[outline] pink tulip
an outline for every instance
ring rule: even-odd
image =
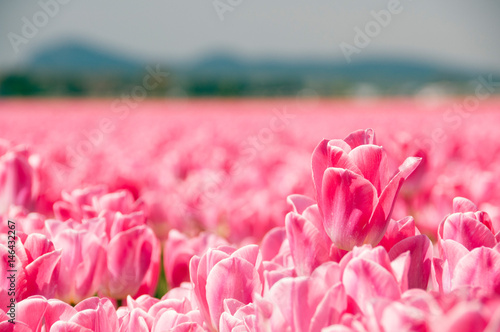
[[[432,243],[428,237],[424,235],[417,235],[415,236],[406,238],[395,244],[388,253],[390,258],[394,262],[399,257],[407,252],[409,255],[409,264],[407,268],[407,286],[403,285],[402,290],[416,288],[420,288],[426,290],[428,285],[432,267],[433,253]]]
[[[260,248],[262,255],[264,261],[272,261],[278,256],[285,251],[288,244],[287,236],[285,227],[277,227],[270,230],[264,237],[260,245]]]
[[[405,179],[415,170],[421,159],[412,157],[408,158],[400,167],[398,172],[391,177],[387,164],[385,152],[381,146],[374,145],[375,141],[373,131],[369,129],[365,131],[360,130],[351,134],[343,140],[323,140],[314,150],[312,160],[313,178],[316,190],[318,205],[323,216],[325,230],[335,245],[341,249],[350,250],[357,245],[368,244],[377,245],[383,237],[388,224],[397,195]]]
[[[453,201],[453,213],[445,218],[445,220],[439,225],[438,232],[440,243],[444,240],[452,240],[459,243],[469,250],[483,246],[491,248],[495,246],[498,242],[495,236],[491,221],[487,213],[481,211],[470,201],[464,198],[456,197]]]
[[[29,213],[26,209],[16,206],[11,206],[8,210],[4,216],[2,224],[3,233],[7,233],[8,229],[8,220],[15,221],[16,231],[22,232],[26,234],[30,234],[35,233],[46,235],[45,227],[45,223],[46,217],[42,214],[34,212]]]
[[[48,300],[42,296],[31,296],[17,303],[15,311],[15,325],[8,321],[14,318],[0,310],[0,331],[20,331],[33,332],[56,331],[66,331],[65,329],[51,328],[56,322],[69,320],[78,311],[70,305],[59,300],[52,299]],[[70,329],[67,331],[92,331],[84,329]]]
[[[106,272],[101,277],[100,294],[117,299],[124,299],[128,295],[137,296],[143,294],[153,294],[156,288],[159,275],[161,247],[158,240],[150,228],[146,225],[145,206],[141,200],[135,200],[132,194],[127,190],[121,190],[110,193],[102,186],[73,190],[70,194],[63,191],[63,200],[54,203],[54,213],[62,219],[72,218],[83,224],[87,223],[88,218],[99,217],[105,221],[105,230],[100,236],[105,236],[106,240],[103,244],[106,252]]]
[[[0,144],[0,214],[6,213],[10,206],[19,206],[27,208],[32,207],[35,182],[34,179],[34,171],[32,166],[30,165],[28,152],[18,149],[9,148],[3,140]]]
[[[383,331],[400,331],[404,330],[413,331],[431,331],[432,320],[442,316],[443,312],[434,298],[430,294],[418,289],[413,289],[402,294],[401,300],[392,302],[387,302],[380,305],[377,309],[375,317]]]
[[[0,331],[10,331],[43,332],[44,318],[47,307],[47,300],[41,296],[32,296],[17,303],[15,311],[15,319],[7,313],[3,312],[3,304],[8,302],[2,302],[2,308],[0,308]],[[14,324],[8,321],[12,320],[16,323]]]
[[[268,232],[264,237],[260,246],[263,258],[264,276],[264,294],[278,281],[286,277],[296,277],[297,275],[296,267],[293,256],[292,256],[290,244],[287,238],[285,227],[276,227]],[[299,262],[296,266],[300,266]]]
[[[438,331],[448,332],[461,331],[465,332],[470,331],[488,331],[486,328],[488,324],[487,318],[481,311],[481,305],[478,303],[464,301],[456,305],[450,310],[446,314],[441,320],[436,322],[435,330]]]
[[[165,244],[164,251],[163,262],[167,281],[170,287],[178,287],[182,282],[189,281],[189,262],[194,255],[202,255],[210,248],[214,248],[223,245],[227,245],[228,242],[214,234],[204,233],[190,239],[185,235],[176,230],[171,230],[168,235],[168,238]]]
[[[69,304],[56,299],[48,299],[47,304],[46,311],[44,315],[44,321],[46,331],[66,331],[66,329],[70,331],[83,331],[87,332],[87,329],[74,323],[68,323],[69,320],[78,313],[77,309]],[[53,330],[52,327],[53,325],[56,325]]]
[[[245,305],[238,301],[232,299],[228,299],[224,301],[224,312],[221,314],[218,332],[237,332],[239,331],[244,332],[248,331],[248,332],[256,330],[256,312],[253,303]]]
[[[257,245],[248,245],[237,250],[230,247],[222,246],[215,249],[209,249],[202,257],[195,256],[191,259],[190,266],[190,270],[191,280],[194,285],[194,291],[200,311],[207,325],[214,329],[219,325],[219,320],[221,315],[224,311],[224,299],[233,299],[245,304],[252,302],[255,294],[262,294],[262,259]]]
[[[40,234],[32,234],[28,235],[21,233],[17,233],[15,248],[5,246],[0,243],[1,260],[7,262],[9,256],[15,253],[16,261],[16,268],[11,268],[4,264],[0,267],[2,277],[10,275],[6,270],[16,270],[15,276],[16,290],[16,300],[19,301],[33,295],[39,295],[47,297],[53,297],[58,286],[61,255],[61,250],[55,250],[53,243],[44,236]],[[1,282],[6,284],[0,290],[0,297],[5,304],[9,301],[7,295],[9,280],[5,278]]]
[[[76,189],[69,193],[65,191],[61,192],[62,200],[55,202],[53,206],[55,217],[60,220],[64,221],[70,219],[77,221],[84,219],[93,218],[97,216],[97,213],[93,207],[93,203],[94,197],[98,197],[105,194],[106,190],[103,186],[97,186],[93,187],[87,187],[83,189]]]
[[[139,211],[144,211],[144,203],[140,200],[135,200],[130,192],[126,190],[120,190],[115,192],[109,193],[104,186],[95,186],[82,189],[75,189],[70,193],[62,191],[62,200],[54,203],[54,213],[57,219],[63,220],[72,219],[76,221],[80,221],[86,219],[94,218],[98,216],[104,216],[108,213],[114,214],[116,212],[120,212],[123,214],[128,214]],[[109,232],[109,227],[106,228]]]
[[[308,277],[284,278],[275,283],[263,299],[256,302],[258,307],[257,321],[258,331],[266,331],[265,327],[272,331],[277,330],[285,330],[309,332],[318,331],[325,327],[339,322],[342,314],[347,310],[348,302],[345,289],[341,281],[341,268],[337,263],[331,262],[320,266]]]
[[[50,331],[62,332],[69,331],[118,331],[118,319],[115,308],[110,300],[105,298],[98,299],[100,298],[88,298],[76,305],[74,308],[76,312],[71,317],[59,320],[52,324]]]
[[[441,270],[440,284],[444,292],[448,292],[452,290],[464,287],[469,288],[479,288],[484,294],[500,293],[500,250],[498,245],[493,249],[484,247],[476,248],[469,252],[461,245],[451,240],[447,240],[442,243],[444,253]]]
[[[97,291],[101,282],[105,268],[105,250],[107,243],[105,232],[105,221],[102,219],[92,219],[83,224],[72,221],[63,222],[56,220],[46,220],[46,226],[49,237],[54,244],[55,248],[62,249],[59,277],[59,281],[57,288],[56,296],[65,301],[71,303],[77,303],[90,296],[94,295]]]
[[[107,271],[102,281],[101,290],[104,295],[117,299],[124,299],[129,295],[135,296],[139,293],[147,293],[152,294],[156,288],[159,273],[160,245],[153,232],[148,226],[143,225],[141,226],[136,226],[118,233],[111,238],[106,248],[106,253]]]
[[[314,269],[323,263],[330,260],[330,249],[334,244],[329,241],[325,241],[322,237],[322,230],[316,228],[314,224],[305,218],[291,211],[286,218],[286,225],[287,235],[290,245],[290,250],[295,264],[295,268],[299,276],[307,276],[311,274]]]
[[[194,287],[193,283],[189,282],[183,282],[179,287],[173,288],[168,291],[162,298],[163,299],[171,299],[182,300],[187,299],[193,304],[193,308],[197,308],[194,291]]]
[[[164,332],[168,331],[177,332],[203,332],[206,330],[202,326],[202,321],[201,317],[197,311],[186,314],[179,313],[174,310],[166,309],[161,309],[157,314],[153,323],[152,332]]]
[[[372,249],[367,245],[359,248],[343,257],[340,264],[343,271],[342,276],[342,282],[345,288],[346,294],[353,299],[356,304],[363,313],[367,313],[372,302],[381,299],[392,300],[396,300],[400,299],[401,293],[400,281],[406,278],[406,271],[403,272],[403,277],[394,271],[388,254],[382,247]]]
[[[161,300],[153,298],[147,295],[142,295],[134,301],[131,297],[127,298],[127,307],[122,307],[118,309],[120,332],[132,332],[139,331],[144,332],[177,331],[192,331],[203,331],[203,320],[198,310],[193,309],[191,303],[185,298],[181,300],[175,299],[163,299]]]
[[[290,251],[294,261],[297,274],[301,276],[309,276],[315,268],[327,261],[338,261],[346,253],[336,247],[326,233],[323,226],[321,214],[316,204],[310,199],[304,196],[296,195],[292,195],[288,197],[289,203],[293,206],[294,212],[288,213],[285,220],[286,232],[290,247]]]
[[[384,248],[389,252],[393,246],[404,239],[421,234],[415,226],[415,222],[413,217],[406,217],[398,221],[391,219],[389,222],[384,236],[378,245],[385,247]]]
[[[106,248],[107,256],[107,272],[104,277],[101,292],[106,296],[123,299],[128,295],[136,296],[144,294],[153,294],[156,288],[159,276],[160,266],[161,247],[159,242],[150,227],[146,225],[146,220],[143,212],[139,211],[124,215],[120,212],[114,212],[107,210],[103,210],[100,214],[106,219],[106,232],[109,242]]]
[[[496,292],[500,294],[500,245],[494,235],[490,220],[487,214],[478,210],[474,204],[465,198],[456,197],[453,202],[454,213],[448,216],[440,225],[438,231],[438,245],[441,258],[434,259],[437,276],[437,281],[441,291],[448,292],[461,287],[479,288],[487,294]]]

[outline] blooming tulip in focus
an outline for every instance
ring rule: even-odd
[[[382,238],[389,222],[396,197],[404,181],[416,168],[420,162],[420,158],[409,157],[392,177],[387,165],[386,153],[382,147],[375,144],[375,137],[372,129],[360,130],[352,133],[343,140],[324,140],[318,145],[313,153],[312,162],[313,177],[318,205],[324,219],[324,226],[327,233],[335,245],[341,249],[350,250],[355,246],[366,244],[377,245]]]

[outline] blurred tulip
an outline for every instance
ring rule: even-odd
[[[106,248],[106,263],[107,269],[102,282],[101,290],[104,295],[117,299],[124,299],[129,295],[136,296],[143,283],[146,283],[143,291],[144,293],[153,294],[156,288],[159,273],[160,245],[153,232],[148,226],[143,225],[141,226],[136,226],[120,232],[111,238]],[[147,276],[151,280],[146,280]]]
[[[22,150],[8,147],[8,144],[2,141],[0,144],[0,214],[4,214],[10,206],[18,206],[26,208],[32,208],[35,184],[33,167],[30,165],[28,152]]]
[[[224,312],[224,299],[233,299],[245,304],[247,304],[253,301],[254,294],[262,294],[262,259],[257,245],[248,245],[237,250],[231,247],[221,246],[216,249],[209,249],[202,257],[195,256],[191,259],[190,266],[190,270],[191,280],[194,285],[194,291],[200,311],[207,325],[215,329],[219,324],[220,315]]]
[[[105,258],[107,241],[105,235],[105,221],[102,219],[94,219],[82,224],[72,221],[63,222],[56,220],[46,220],[46,226],[49,237],[54,244],[55,248],[62,249],[62,253],[60,267],[56,296],[64,301],[75,304],[96,293],[102,280],[105,269]]]
[[[170,287],[178,287],[182,282],[189,281],[189,262],[194,255],[202,255],[209,249],[228,244],[226,240],[214,234],[202,233],[195,237],[190,239],[185,235],[176,230],[171,230],[165,243],[163,261],[167,282]]]

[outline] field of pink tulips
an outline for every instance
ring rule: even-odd
[[[417,331],[500,331],[500,100],[493,98],[471,104],[459,99],[449,100],[390,99],[374,101],[295,99],[257,100],[156,100],[133,103],[120,100],[0,100],[0,331],[66,332],[87,331],[153,332],[166,331],[272,332]]]

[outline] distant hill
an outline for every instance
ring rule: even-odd
[[[218,54],[203,58],[197,62],[180,64],[165,64],[164,68],[168,68],[174,73],[182,76],[211,78],[224,76],[229,78],[278,77],[287,77],[313,79],[342,79],[352,81],[406,81],[427,82],[442,79],[456,81],[473,79],[478,74],[455,68],[445,68],[432,64],[401,59],[378,59],[367,61],[359,61],[348,64],[342,61],[338,62],[307,60],[296,61],[288,60],[282,61],[271,59],[266,59],[251,61],[245,61],[229,54]],[[144,64],[121,55],[101,50],[92,46],[74,42],[66,42],[40,52],[34,55],[28,63],[28,68],[35,70],[40,70],[61,73],[80,73],[84,72],[88,74],[119,73],[136,73],[144,70]]]
[[[82,73],[93,74],[122,73],[137,73],[144,69],[144,65],[139,62],[128,58],[127,57],[77,42],[66,42],[41,51],[33,56],[28,62],[27,67],[31,70],[67,74],[78,74]]]
[[[428,82],[437,80],[466,81],[474,78],[479,74],[460,69],[443,67],[438,65],[403,59],[379,59],[360,61],[347,64],[346,62],[320,61],[309,60],[295,61],[288,60],[284,61],[270,60],[245,61],[227,55],[223,54],[209,57],[189,66],[181,66],[179,72],[190,76],[194,75],[210,77],[223,75],[230,77],[246,76],[251,77],[285,77],[315,79],[342,79],[357,82],[374,81],[405,81]]]
[[[153,91],[147,95],[163,96],[180,94],[186,96],[293,96],[306,89],[313,89],[317,94],[325,96],[347,96],[365,92],[369,90],[381,95],[410,95],[418,92],[425,87],[435,83],[453,93],[461,94],[472,93],[470,81],[486,73],[478,73],[462,68],[455,68],[440,64],[423,62],[402,58],[384,58],[355,61],[349,64],[342,60],[332,61],[310,59],[294,60],[262,59],[248,60],[224,53],[203,56],[197,61],[178,63],[161,63],[162,71],[167,71],[172,74]],[[0,96],[50,95],[65,96],[115,96],[130,91],[131,87],[141,83],[144,76],[147,63],[118,53],[75,41],[61,43],[39,51],[30,58],[26,65],[16,72],[0,73]]]

